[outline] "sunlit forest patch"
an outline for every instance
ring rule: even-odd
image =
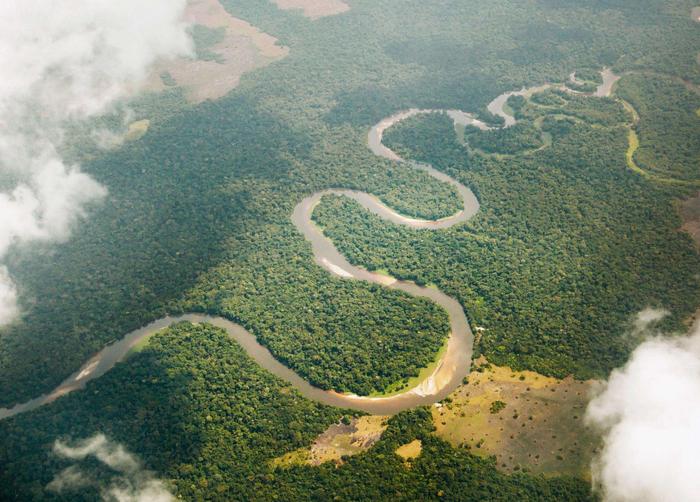
[[[276,358],[315,386],[362,394],[394,390],[433,363],[449,331],[445,313],[433,303],[373,284],[334,277],[315,263],[311,247],[289,218],[296,204],[309,194],[335,187],[367,192],[409,218],[439,219],[461,209],[456,190],[407,164],[376,157],[367,146],[367,133],[378,121],[409,108],[462,110],[473,114],[494,130],[457,129],[442,113],[415,116],[387,130],[385,144],[408,160],[427,163],[472,189],[480,211],[466,223],[436,233],[409,229],[383,221],[345,197],[324,197],[312,216],[351,263],[445,291],[462,305],[475,332],[477,367],[457,393],[437,406],[411,409],[382,420],[312,402],[256,364],[239,345],[213,326],[180,324],[161,333],[104,376],[42,408],[0,422],[0,499],[47,499],[46,487],[67,464],[51,452],[56,440],[72,442],[102,433],[140,458],[179,498],[213,500],[594,500],[586,468],[595,445],[580,421],[591,379],[604,378],[627,361],[638,340],[628,337],[630,315],[649,306],[670,312],[658,324],[664,332],[681,332],[700,303],[697,191],[700,65],[696,64],[700,32],[686,1],[509,0],[300,2],[289,0],[193,0],[188,7],[193,56],[154,70],[151,92],[132,98],[133,117],[107,117],[122,134],[111,149],[70,147],[68,158],[106,188],[104,200],[88,209],[67,240],[13,246],[3,263],[17,284],[22,317],[0,330],[0,407],[48,393],[104,346],[156,319],[184,312],[217,314],[245,326]],[[594,98],[556,88],[507,101],[506,108],[519,122],[509,129],[486,107],[499,94],[548,83],[566,84],[569,91],[591,92],[603,67],[622,76],[610,97]],[[3,172],[0,187],[10,190],[15,180]],[[630,153],[630,130],[640,143]],[[688,183],[659,183],[663,177]]]

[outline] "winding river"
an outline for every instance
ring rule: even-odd
[[[458,110],[434,110],[410,109],[388,117],[372,127],[368,135],[368,147],[378,156],[422,170],[434,178],[451,185],[458,191],[463,203],[462,208],[452,216],[436,220],[424,220],[403,216],[382,203],[378,198],[365,192],[343,189],[331,189],[317,192],[301,200],[295,208],[291,217],[293,223],[311,245],[316,263],[335,276],[346,279],[372,282],[416,296],[430,299],[445,309],[449,315],[450,329],[446,348],[432,373],[414,387],[394,395],[385,397],[371,397],[327,391],[313,386],[292,370],[281,363],[243,327],[224,318],[198,314],[188,314],[176,317],[164,317],[128,334],[121,339],[100,351],[50,393],[13,407],[0,409],[0,419],[23,413],[49,403],[66,394],[84,387],[86,383],[104,374],[125,358],[134,345],[176,322],[187,321],[197,323],[206,322],[223,329],[262,367],[291,384],[305,397],[328,405],[359,410],[375,414],[389,415],[420,405],[429,405],[446,397],[459,386],[462,380],[469,373],[473,344],[473,336],[463,309],[458,301],[435,288],[423,287],[409,281],[403,281],[351,265],[314,223],[311,218],[314,209],[324,195],[333,194],[349,197],[371,212],[393,223],[419,229],[443,229],[465,222],[478,212],[480,204],[471,190],[451,177],[425,164],[405,161],[382,143],[383,134],[389,127],[419,113],[446,112],[456,124],[473,125],[485,131],[492,128],[471,114]],[[514,125],[517,120],[503,108],[511,95],[528,96],[551,87],[561,88],[560,83],[540,86],[502,94],[487,106],[493,114],[504,118],[505,128]],[[593,95],[609,96],[618,77],[606,69],[603,73],[603,82]]]

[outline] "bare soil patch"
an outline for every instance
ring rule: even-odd
[[[303,464],[317,466],[323,463],[331,461],[341,465],[343,457],[355,455],[367,450],[379,440],[386,429],[388,417],[384,416],[373,415],[350,419],[349,423],[340,423],[332,425],[318,437],[310,447],[296,450],[274,460],[273,465],[280,467],[286,467]]]
[[[157,64],[146,85],[147,90],[159,92],[174,84],[183,88],[189,102],[195,104],[209,99],[214,100],[225,95],[238,85],[241,75],[288,55],[288,48],[277,45],[277,39],[263,32],[246,22],[230,15],[217,0],[190,0],[185,13],[186,20],[194,25],[201,25],[211,29],[224,28],[225,32],[222,40],[208,48],[210,52],[217,55],[217,60],[203,60],[188,58],[180,58],[176,60]]]
[[[682,201],[679,206],[679,210],[683,221],[682,230],[690,234],[699,250],[700,250],[700,192],[695,197]]]
[[[298,9],[303,10],[303,15],[313,20],[323,17],[339,14],[348,11],[350,7],[344,2],[340,0],[273,0],[279,9],[285,10]]]
[[[590,479],[590,463],[600,444],[599,435],[584,425],[583,418],[596,381],[577,381],[570,377],[560,380],[529,371],[514,371],[509,368],[490,365],[483,356],[475,364],[466,384],[462,385],[446,399],[432,407],[433,420],[436,428],[435,434],[456,447],[468,448],[474,454],[486,457],[495,456],[498,468],[505,472],[528,471],[548,476],[571,475]],[[295,465],[318,465],[330,461],[340,465],[345,457],[366,451],[378,441],[386,428],[388,417],[373,415],[350,419],[348,423],[341,422],[331,426],[317,438],[311,446],[293,451],[274,460],[271,465],[283,468]],[[422,445],[419,439],[398,447],[395,453],[403,458],[407,468],[411,468],[411,462],[421,454]]]
[[[507,367],[490,366],[483,357],[474,365],[479,370],[471,372],[467,384],[462,386],[447,399],[432,408],[437,435],[457,447],[468,447],[472,453],[482,456],[495,456],[500,470],[512,472],[522,469],[553,476],[564,474],[589,477],[589,467],[598,443],[597,435],[583,425],[583,418],[590,396],[592,381],[581,382],[570,378],[559,380],[528,371],[516,372]]]

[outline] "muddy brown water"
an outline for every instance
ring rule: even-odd
[[[364,411],[375,414],[389,415],[421,405],[429,405],[446,397],[460,385],[470,368],[474,338],[464,311],[459,302],[436,288],[420,286],[410,281],[403,281],[351,265],[314,223],[311,217],[314,209],[324,195],[334,194],[351,198],[376,215],[393,223],[417,229],[434,230],[447,228],[465,222],[479,211],[479,202],[471,190],[453,178],[425,164],[405,161],[382,143],[383,133],[394,124],[420,113],[445,112],[456,124],[473,125],[483,130],[490,127],[469,113],[458,110],[428,110],[410,109],[388,117],[372,127],[368,135],[368,147],[378,156],[424,171],[432,177],[455,187],[463,202],[462,208],[454,215],[437,220],[424,220],[401,215],[384,204],[376,197],[365,192],[343,189],[330,189],[314,193],[300,201],[295,208],[291,217],[293,223],[311,245],[316,263],[335,276],[346,279],[372,282],[419,297],[427,298],[444,308],[449,315],[450,331],[447,341],[447,347],[432,373],[415,386],[397,394],[384,397],[369,397],[324,390],[312,385],[291,369],[281,363],[245,328],[225,318],[199,314],[187,314],[175,317],[164,317],[130,333],[101,350],[51,392],[10,408],[0,409],[0,419],[35,409],[75,390],[83,388],[86,383],[103,375],[126,357],[133,346],[176,322],[208,323],[223,329],[262,367],[291,384],[305,397],[327,405]],[[504,118],[506,127],[513,125],[516,120],[503,109],[510,95],[528,96],[553,85],[545,85],[502,94],[487,107],[491,112]],[[609,95],[617,76],[608,70],[603,72],[604,81],[594,95],[598,96]]]

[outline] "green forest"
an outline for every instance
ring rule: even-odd
[[[628,334],[634,313],[650,305],[671,311],[662,329],[678,332],[700,303],[700,258],[688,234],[682,233],[674,202],[693,193],[687,186],[659,184],[628,169],[625,160],[631,116],[615,95],[631,103],[639,114],[637,163],[650,171],[683,180],[699,178],[698,103],[700,30],[690,17],[691,1],[509,0],[348,0],[349,12],[313,21],[259,0],[221,0],[231,14],[278,38],[291,51],[287,57],[244,76],[238,88],[222,99],[189,107],[177,89],[133,102],[137,118],[152,119],[147,135],[108,152],[73,152],[85,171],[109,189],[109,197],[94,207],[65,243],[17,246],[5,261],[20,289],[22,319],[0,330],[0,408],[49,392],[107,344],[168,313],[203,312],[224,316],[246,327],[282,362],[316,386],[362,394],[383,391],[432,362],[449,331],[446,314],[433,303],[368,283],[336,279],[314,263],[311,248],[289,219],[293,208],[304,196],[329,187],[368,191],[402,214],[424,218],[442,218],[462,208],[455,189],[410,166],[381,159],[367,148],[367,131],[382,118],[410,108],[463,109],[496,126],[502,122],[485,108],[500,93],[546,82],[565,82],[572,71],[589,84],[606,65],[622,76],[613,98],[590,98],[552,90],[508,102],[520,124],[507,130],[460,130],[443,114],[419,115],[387,130],[383,142],[405,158],[429,163],[472,189],[482,207],[466,224],[442,231],[410,230],[381,220],[344,197],[326,196],[312,216],[351,263],[437,287],[460,301],[473,327],[485,328],[474,351],[493,362],[552,376],[603,377],[625,361],[636,342]],[[101,432],[135,452],[178,496],[191,500],[595,500],[586,480],[501,474],[492,463],[433,437],[427,409],[420,408],[394,416],[379,444],[343,464],[273,470],[268,461],[305,445],[348,412],[311,403],[251,361],[237,344],[215,328],[180,324],[154,337],[147,348],[86,387],[37,410],[0,422],[0,500],[38,500],[56,497],[43,488],[65,464],[50,453],[55,439],[80,439]],[[409,470],[392,451],[418,437],[424,452]],[[219,34],[198,30],[200,57]],[[84,500],[94,500],[99,494],[85,491]]]
[[[625,78],[620,82],[618,94],[633,106],[639,116],[639,121],[635,128],[639,137],[640,145],[635,155],[636,162],[646,171],[679,180],[700,182],[700,138],[697,134],[700,124],[700,116],[697,112],[700,108],[700,96],[697,88],[693,89],[692,85],[661,75],[638,73]]]
[[[432,283],[462,302],[472,324],[485,328],[479,349],[493,362],[561,377],[572,374],[580,378],[602,377],[622,363],[637,340],[610,336],[611,324],[623,328],[636,312],[650,305],[669,309],[673,314],[667,321],[667,330],[683,329],[682,321],[691,316],[700,301],[697,276],[700,260],[688,235],[676,231],[680,224],[671,195],[628,171],[625,164],[626,132],[624,124],[604,128],[581,119],[570,123],[566,118],[544,124],[553,138],[551,147],[532,154],[507,158],[478,154],[470,156],[455,138],[451,121],[444,115],[422,116],[403,122],[386,133],[385,143],[407,157],[430,162],[439,170],[447,172],[475,190],[482,204],[479,215],[462,227],[438,233],[410,230],[388,224],[343,197],[327,197],[313,215],[351,262],[425,284]],[[547,110],[566,117],[569,112],[576,117],[596,116],[598,105],[589,98],[593,111],[584,110],[578,97],[572,110]],[[474,133],[490,137],[493,131]]]
[[[344,416],[343,411],[315,404],[301,397],[293,388],[258,367],[224,332],[210,326],[181,323],[153,337],[147,347],[86,388],[36,412],[1,422],[0,472],[3,500],[94,500],[100,495],[91,489],[55,494],[43,490],[53,476],[72,462],[51,454],[48,447],[57,439],[83,438],[100,431],[140,454],[147,468],[157,471],[175,495],[188,500],[398,500],[453,499],[524,500],[591,500],[586,482],[568,478],[550,480],[525,474],[507,476],[496,472],[493,461],[479,459],[432,436],[431,414],[422,407],[393,417],[381,440],[369,452],[352,458],[340,468],[327,464],[320,467],[275,468],[270,462],[275,457],[309,443],[321,431]],[[393,450],[416,438],[422,439],[425,448],[419,460],[408,470]]]

